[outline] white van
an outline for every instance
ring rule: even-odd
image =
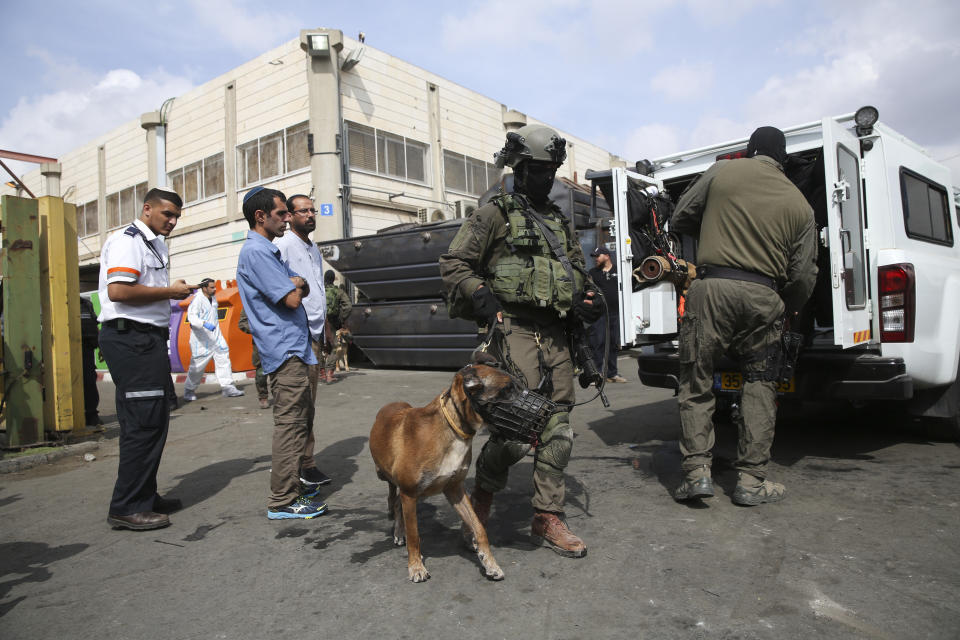
[[[781,393],[802,399],[845,399],[855,402],[900,401],[912,414],[949,419],[960,433],[960,384],[958,380],[960,353],[960,237],[957,202],[948,168],[929,157],[920,147],[877,120],[877,110],[867,106],[853,114],[784,129],[789,157],[785,170],[814,208],[820,235],[819,275],[816,289],[804,313],[806,340],[793,381],[782,386]],[[586,175],[610,198],[614,214],[608,239],[621,273],[636,272],[635,242],[623,230],[629,228],[628,190],[655,186],[676,201],[687,186],[718,159],[740,157],[745,153],[747,138],[660,158],[635,170],[615,169]],[[675,284],[620,277],[620,346],[627,348],[653,344],[638,357],[640,379],[645,385],[677,389],[676,342],[679,295]],[[735,363],[723,363],[714,383],[717,394],[737,395],[741,381]],[[696,263],[695,242],[667,234],[676,256]]]

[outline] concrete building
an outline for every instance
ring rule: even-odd
[[[267,185],[289,194],[311,194],[318,209],[316,241],[368,234],[396,223],[448,219],[467,213],[486,189],[501,177],[491,154],[502,146],[505,132],[537,121],[500,103],[329,29],[314,29],[164,104],[158,111],[149,113],[59,157],[59,164],[28,172],[23,181],[37,195],[60,195],[77,207],[82,290],[95,289],[100,249],[108,235],[137,217],[144,192],[155,185],[179,192],[185,203],[181,221],[169,240],[172,277],[194,282],[202,277],[235,278],[236,259],[248,229],[239,207],[243,193],[255,185]],[[622,159],[565,131],[559,131],[568,141],[568,160],[559,175],[581,183],[586,170],[625,165]],[[1,193],[16,193],[5,185]]]

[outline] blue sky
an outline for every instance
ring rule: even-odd
[[[91,0],[81,3],[55,0],[42,3],[4,2],[0,39],[4,43],[5,77],[0,99],[0,147],[55,157],[270,49],[297,36],[300,28],[334,27],[353,37],[363,30],[367,43],[597,144],[632,161],[742,136],[761,124],[788,126],[875,105],[886,123],[926,147],[933,157],[952,166],[956,186],[960,178],[960,3],[942,0],[809,2],[766,0],[468,0],[457,2],[288,1],[272,3],[231,0],[130,2]]]

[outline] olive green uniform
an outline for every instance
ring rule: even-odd
[[[480,285],[489,286],[503,307],[506,361],[531,389],[541,382],[540,353],[545,367],[552,370],[553,392],[550,399],[559,402],[574,402],[573,371],[567,336],[567,318],[575,293],[583,292],[584,278],[576,271],[572,283],[560,262],[554,259],[538,227],[524,212],[527,199],[507,194],[478,209],[465,222],[439,263],[452,315],[468,316],[471,308],[471,297]],[[572,449],[573,433],[567,411],[554,415],[545,427],[536,450],[533,481],[535,491],[532,501],[534,509],[562,513],[565,499],[564,473]],[[506,485],[510,466],[522,459],[529,449],[529,445],[491,437],[482,449],[477,463],[476,482],[478,487],[492,493],[502,490]],[[565,220],[557,207],[550,202],[537,210],[564,246],[571,262],[583,269],[584,259],[578,243],[570,240]]]
[[[740,360],[744,375],[737,469],[763,480],[773,440],[776,414],[776,384],[770,369],[780,342],[784,312],[796,312],[808,298],[816,281],[816,233],[812,210],[798,189],[786,178],[778,162],[762,154],[753,158],[717,162],[681,197],[670,223],[672,231],[700,237],[697,258],[698,265],[737,269],[768,277],[779,284],[779,292],[763,284],[736,279],[695,279],[688,292],[679,337],[680,376],[679,399],[682,428],[680,444],[683,470],[688,473],[711,463],[711,450],[714,444],[712,418],[715,400],[712,391],[714,368],[719,358],[729,352]]]
[[[267,378],[263,371],[261,363],[260,355],[255,343],[252,343],[251,363],[255,370],[255,383],[257,390],[259,399],[264,400],[268,399],[268,387]],[[238,323],[238,327],[243,333],[251,334],[248,320],[244,310],[242,308]]]
[[[336,365],[336,339],[335,332],[341,328],[352,311],[352,305],[344,291],[332,284],[325,287],[326,303],[326,316],[328,320],[329,331],[328,340],[330,341],[329,350],[325,357],[324,366],[328,369],[334,369]]]

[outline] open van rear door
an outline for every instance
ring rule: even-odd
[[[828,218],[828,249],[830,254],[834,331],[834,341],[844,349],[869,342],[871,338],[871,308],[868,296],[867,262],[864,244],[863,201],[859,140],[830,117],[822,121]]]

